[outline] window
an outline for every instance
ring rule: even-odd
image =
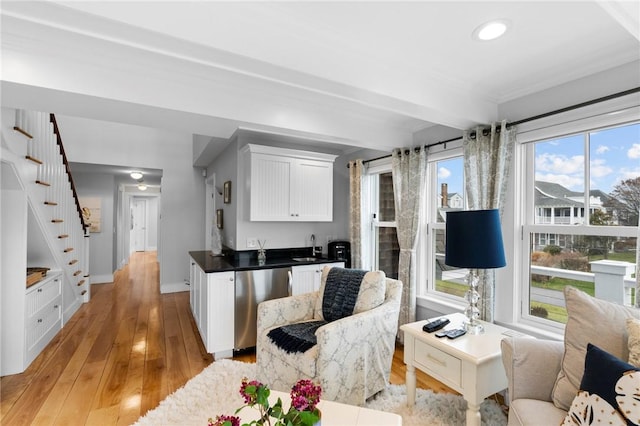
[[[427,206],[427,226],[424,232],[426,242],[426,264],[424,269],[426,277],[426,293],[439,297],[450,298],[463,298],[468,288],[466,277],[468,270],[452,267],[445,264],[445,238],[446,216],[447,212],[452,211],[463,210],[465,205],[463,160],[459,149],[448,153],[449,157],[436,156],[428,163],[427,176],[428,195]]]
[[[398,279],[398,267],[400,250],[397,238],[395,216],[395,205],[393,188],[392,173],[389,171],[384,171],[380,173],[371,173],[368,178],[371,197],[370,215],[371,219],[372,240],[370,258],[372,259],[373,269],[383,270],[387,277]]]
[[[523,275],[524,289],[523,318],[558,324],[567,323],[562,290],[567,284],[576,287],[593,296],[611,299],[627,305],[635,304],[635,264],[636,260],[638,213],[640,205],[640,123],[604,128],[558,138],[536,141],[525,145],[527,170],[524,192],[527,196],[524,223],[523,252],[529,260],[528,270]],[[608,271],[606,278],[602,272],[603,268]]]

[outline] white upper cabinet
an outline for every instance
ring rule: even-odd
[[[333,155],[249,144],[245,148],[249,164],[248,169],[250,186],[250,221],[300,221],[315,222],[332,221],[333,203],[333,162],[337,156]]]

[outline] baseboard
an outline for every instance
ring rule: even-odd
[[[169,283],[161,284],[160,287],[160,293],[163,294],[180,292],[189,291],[190,288],[188,284],[189,283],[183,282],[179,283]]]
[[[81,302],[79,298],[75,298],[70,306],[67,307],[63,313],[63,328],[71,318],[77,311],[80,307],[81,306]]]
[[[112,283],[114,281],[114,277],[113,274],[104,274],[102,275],[90,275],[90,279],[92,284],[108,283]]]

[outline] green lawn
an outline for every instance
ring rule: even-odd
[[[460,297],[464,297],[465,293],[469,288],[469,286],[465,284],[460,284],[448,281],[438,280],[436,282],[436,291],[442,292],[456,296]]]

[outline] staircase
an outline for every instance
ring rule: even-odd
[[[21,110],[2,109],[2,154],[3,180],[9,174],[26,196],[28,213],[26,254],[27,266],[46,266],[62,272],[62,326],[74,314],[82,303],[89,301],[90,295],[89,254],[89,239],[88,227],[84,219],[54,114]],[[41,261],[52,265],[33,265],[33,261]],[[13,117],[13,127],[9,122]],[[12,265],[3,265],[4,269]]]

